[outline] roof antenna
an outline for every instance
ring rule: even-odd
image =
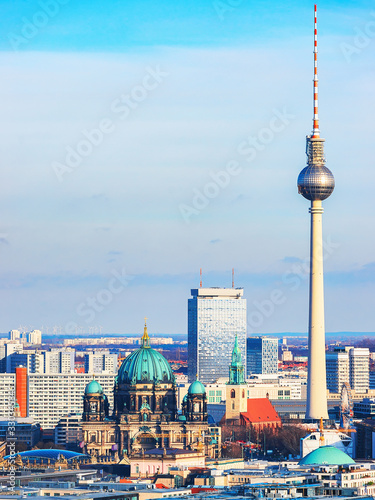
[[[314,8],[314,78],[313,82],[314,90],[313,101],[314,99],[313,108],[314,106],[313,127],[312,138],[319,138],[320,136],[319,126],[318,109],[318,84],[317,61],[317,52],[318,54],[317,45],[317,6],[315,3]]]
[[[234,268],[232,268],[232,288],[234,288]]]
[[[202,288],[202,268],[200,268],[200,288]]]

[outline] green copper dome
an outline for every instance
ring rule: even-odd
[[[206,394],[205,393],[205,388],[203,384],[198,380],[195,380],[190,386],[188,390],[188,393],[192,395]]]
[[[164,356],[154,349],[150,348],[149,338],[145,324],[144,333],[142,340],[142,346],[131,354],[123,361],[118,373],[118,384],[154,383],[175,383],[175,378],[168,362]]]
[[[301,459],[299,462],[300,465],[342,465],[355,464],[355,461],[348,455],[341,450],[333,446],[322,446],[311,452]]]
[[[86,395],[91,394],[98,394],[96,393],[102,394],[103,392],[103,390],[100,384],[94,379],[86,386],[85,391],[85,393]]]

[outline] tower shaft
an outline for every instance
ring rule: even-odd
[[[309,339],[308,337],[309,348],[306,418],[313,419],[328,419],[326,388],[325,342],[324,303],[323,260],[322,219],[323,210],[321,200],[312,200],[309,211],[311,215],[310,265],[309,321]]]

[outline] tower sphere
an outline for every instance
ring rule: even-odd
[[[303,195],[306,199],[313,201],[314,200],[324,200],[330,196],[334,190],[335,184],[334,176],[330,170],[323,165],[308,165],[299,174],[297,183],[298,187],[298,192]]]

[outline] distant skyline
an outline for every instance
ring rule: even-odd
[[[199,268],[203,267],[203,286],[231,286],[231,268],[235,267],[235,286],[243,287],[248,303],[248,331],[253,334],[307,331],[309,230],[308,204],[297,192],[297,176],[305,164],[305,136],[312,130],[313,2],[257,2],[244,0],[151,2],[143,1],[74,2],[70,0],[3,1],[0,44],[2,181],[0,208],[0,289],[1,311],[0,330],[5,332],[25,324],[36,328],[59,325],[69,334],[76,325],[121,333],[141,332],[145,315],[151,332],[187,333],[187,303],[191,288],[199,287]],[[373,137],[375,50],[375,7],[368,1],[328,1],[318,4],[320,126],[329,167],[334,173],[337,188],[324,205],[326,331],[374,331],[375,266]]]

